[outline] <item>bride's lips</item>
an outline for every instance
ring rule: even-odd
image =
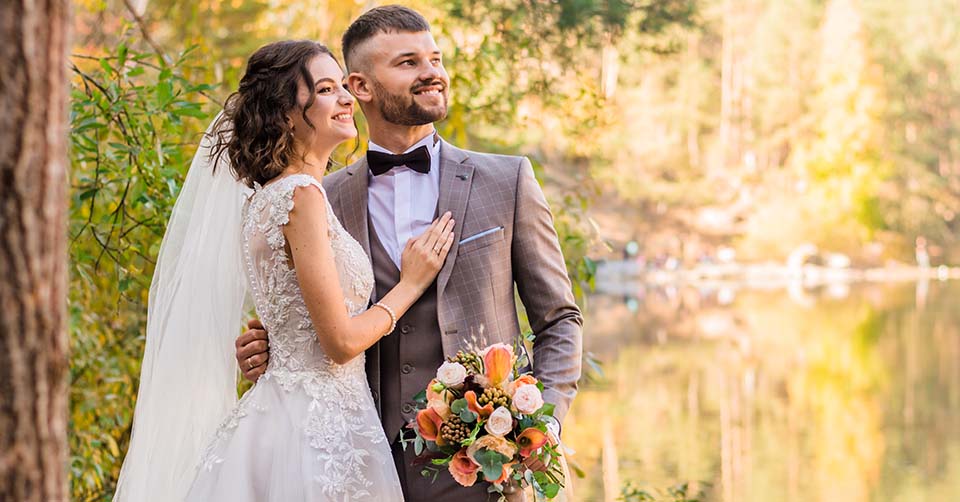
[[[341,122],[352,123],[353,115],[353,111],[347,110],[334,115],[332,118],[334,121]]]

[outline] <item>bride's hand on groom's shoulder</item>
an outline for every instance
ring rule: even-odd
[[[236,358],[244,378],[255,383],[262,374],[266,371],[269,358],[269,350],[267,333],[259,319],[252,319],[247,324],[248,329],[236,341]]]

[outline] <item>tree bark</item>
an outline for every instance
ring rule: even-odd
[[[0,3],[0,131],[0,500],[43,502],[68,500],[66,473],[67,455],[67,417],[66,244],[67,175],[66,133],[68,80],[66,71],[69,21],[67,0],[5,0]]]

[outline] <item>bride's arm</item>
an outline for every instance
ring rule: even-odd
[[[301,291],[317,333],[319,342],[325,353],[338,364],[344,364],[363,352],[388,333],[393,321],[385,309],[374,308],[351,318],[347,312],[328,235],[327,207],[321,191],[312,185],[295,189],[294,206],[289,215],[289,223],[282,228],[290,249]],[[401,281],[379,301],[392,309],[399,319],[434,280],[444,261],[453,241],[453,222],[448,213],[439,219],[421,236],[408,242],[403,254]]]

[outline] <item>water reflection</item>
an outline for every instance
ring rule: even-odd
[[[955,306],[960,282],[825,285],[815,288],[757,290],[724,284],[648,288],[637,284],[590,297],[584,347],[603,362],[605,379],[584,386],[566,422],[564,437],[577,452],[575,460],[588,476],[576,482],[578,500],[616,500],[623,482],[632,481],[659,488],[677,481],[697,480],[709,483],[708,501],[890,501],[919,502],[960,500],[960,311]]]

